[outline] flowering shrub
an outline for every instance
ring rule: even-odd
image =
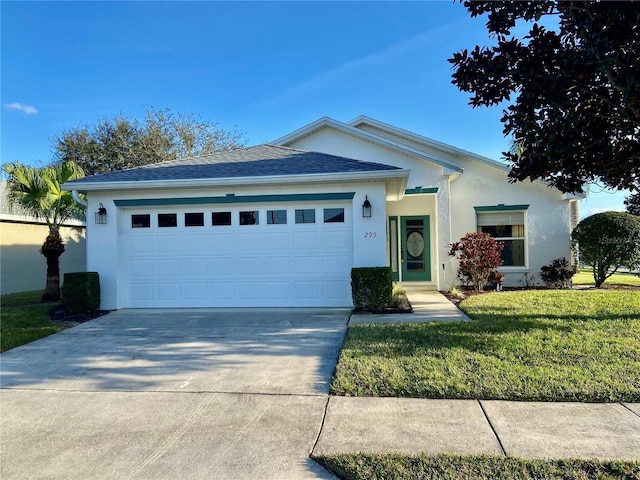
[[[476,291],[481,291],[490,276],[494,270],[504,263],[500,255],[504,247],[504,243],[497,241],[487,233],[468,233],[457,242],[450,244],[449,255],[456,257],[459,261],[457,276],[464,283],[473,285]]]

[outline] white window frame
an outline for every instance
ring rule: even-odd
[[[528,214],[527,205],[517,209],[511,208],[505,208],[502,204],[494,209],[486,207],[476,207],[475,224],[476,222],[476,231],[478,231],[479,223],[478,221],[480,216],[484,214],[492,214],[496,215],[503,214],[507,215],[512,214],[522,214],[523,218],[523,222],[524,236],[513,237],[492,237],[498,241],[523,240],[524,244],[524,265],[503,265],[498,268],[498,270],[508,272],[525,272],[529,271],[529,245]]]

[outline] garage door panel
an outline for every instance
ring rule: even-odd
[[[317,299],[320,297],[321,289],[321,281],[299,281],[294,283],[294,298],[297,299],[310,299],[308,300]]]
[[[138,303],[143,302],[143,303],[150,302],[154,300],[154,285],[151,283],[134,283],[130,285],[129,290],[130,298],[136,300],[134,301]]]
[[[186,282],[182,284],[183,290],[183,296],[185,300],[197,300],[206,301],[208,296],[207,293],[207,282]]]
[[[241,257],[236,259],[236,268],[235,270],[238,275],[245,276],[254,276],[262,274],[262,258],[258,256],[247,256],[245,257]]]
[[[323,257],[322,262],[322,272],[326,274],[341,274],[350,273],[350,267],[349,258],[343,255],[339,255],[337,256],[331,256]]]
[[[131,279],[138,279],[142,277],[153,277],[153,263],[154,263],[152,259],[136,259],[129,262],[128,267],[129,271],[129,275]]]
[[[215,257],[207,260],[208,270],[209,274],[213,277],[230,278],[234,276],[234,258],[219,258]]]
[[[133,254],[142,254],[149,253],[152,248],[152,239],[147,236],[132,236],[126,238],[125,247],[127,251]]]
[[[291,282],[286,282],[265,282],[264,289],[265,295],[267,299],[276,300],[276,299],[281,300],[287,299],[291,297]]]
[[[160,258],[155,260],[155,274],[159,277],[171,277],[175,278],[179,276],[180,272],[180,262],[177,258],[169,259]]]
[[[207,238],[206,251],[215,251],[220,252],[226,250],[233,250],[235,247],[235,236],[232,232],[227,232],[227,227],[216,227],[211,230]]]
[[[345,287],[345,283],[341,281],[324,281],[323,284],[323,295],[325,298],[338,299],[342,299],[346,296],[350,296],[351,292]]]
[[[210,298],[214,300],[233,300],[235,297],[235,284],[232,282],[214,282],[210,284],[209,293],[210,291]]]
[[[246,300],[251,299],[259,299],[263,297],[263,292],[262,283],[258,281],[252,282],[243,281],[239,281],[237,284],[237,298]]]
[[[153,249],[154,253],[172,253],[180,251],[180,241],[179,236],[175,235],[159,235],[153,238]]]
[[[321,247],[321,243],[318,230],[312,230],[314,231],[295,232],[293,236],[293,248],[295,249],[316,250]]]
[[[326,249],[330,249],[343,250],[348,248],[351,250],[349,247],[352,241],[351,236],[349,232],[339,231],[326,231],[322,233],[322,239],[321,248]]]
[[[208,267],[208,262],[202,260],[204,259],[198,257],[196,258],[185,258],[181,260],[180,265],[180,270],[181,276],[206,276],[210,273],[210,269]]]
[[[296,256],[294,259],[293,270],[295,274],[306,274],[308,275],[320,272],[322,268],[322,261],[321,257],[317,256]]]
[[[263,271],[265,275],[289,275],[291,272],[291,257],[287,256],[278,256],[274,257],[265,257],[262,259],[263,267]]]
[[[287,224],[269,224],[266,210],[286,209],[280,206],[256,207],[252,206],[230,207],[232,225],[211,225],[211,211],[203,207],[205,225],[185,227],[183,221],[185,209],[170,207],[171,213],[177,213],[178,226],[159,228],[155,222],[148,228],[131,228],[131,211],[123,211],[121,246],[123,247],[125,306],[133,307],[280,306],[347,306],[351,304],[350,271],[353,262],[352,243],[352,230],[350,215],[345,215],[345,222],[327,223],[322,222],[322,204],[316,207],[316,224],[295,224],[295,208],[287,207]],[[240,210],[258,210],[261,224],[255,225],[237,225]],[[150,214],[153,221],[158,212],[150,209],[134,212],[138,214]]]
[[[234,247],[235,250],[251,250],[255,249],[259,246],[264,244],[264,236],[258,232],[253,233],[248,233],[236,234],[235,238]],[[242,228],[257,228],[257,226],[245,226]]]
[[[187,253],[204,253],[207,249],[207,235],[185,235],[187,234],[181,236],[180,241],[180,248],[182,252]]]
[[[171,283],[157,283],[156,286],[157,295],[156,297],[158,301],[163,302],[179,300],[180,298],[181,284],[173,282]]]

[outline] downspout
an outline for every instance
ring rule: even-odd
[[[78,203],[86,208],[88,206],[88,202],[80,197],[78,191],[76,190],[72,190],[72,198]]]

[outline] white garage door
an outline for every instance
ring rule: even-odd
[[[351,204],[331,202],[319,205],[313,204],[215,206],[192,206],[122,209],[120,213],[123,286],[121,292],[126,307],[158,307],[347,306],[351,306],[350,272],[353,261]]]

